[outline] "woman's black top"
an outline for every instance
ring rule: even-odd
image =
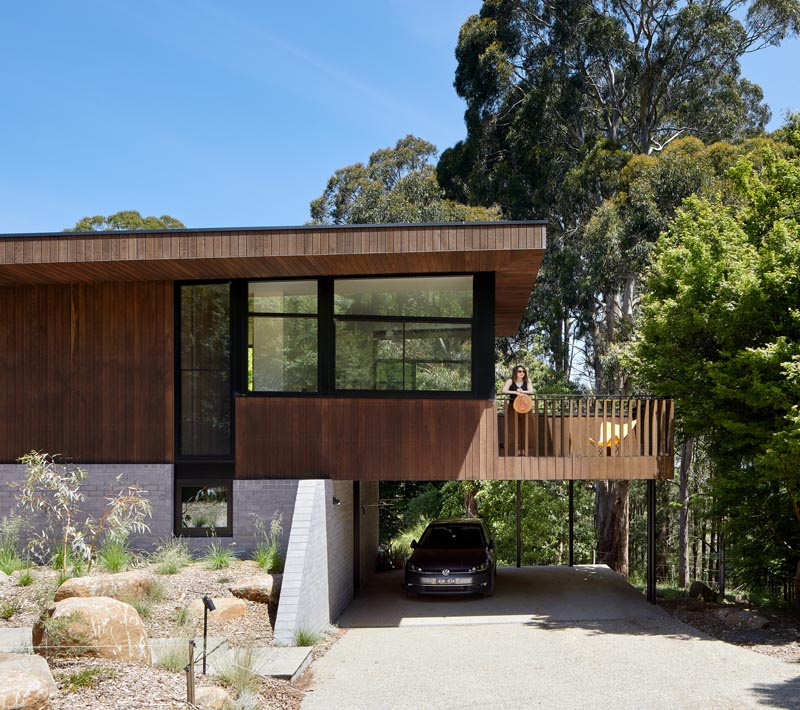
[[[517,391],[518,390],[524,391],[525,385],[524,379],[521,386],[518,386],[514,380],[512,379],[511,385],[509,386],[509,390]],[[512,405],[518,395],[509,395],[509,400]]]

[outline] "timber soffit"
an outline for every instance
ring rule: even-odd
[[[515,335],[545,251],[546,225],[545,221],[517,222],[316,226],[253,228],[181,229],[162,231],[117,231],[78,233],[68,232],[0,235],[0,286],[25,284],[176,280],[227,278],[273,278],[330,275],[362,275],[491,271],[497,273],[496,328],[497,335]]]

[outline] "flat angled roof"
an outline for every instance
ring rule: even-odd
[[[63,232],[35,234],[0,235],[0,286],[121,281],[163,281],[205,279],[302,277],[330,275],[343,276],[492,271],[496,273],[496,331],[499,336],[516,334],[547,245],[545,221],[518,222],[320,226],[89,232],[85,233]]]

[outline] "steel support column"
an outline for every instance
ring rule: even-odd
[[[656,604],[656,481],[652,479],[647,481],[647,560],[646,583],[647,600],[652,604]]]
[[[568,488],[569,492],[569,565],[570,567],[574,566],[574,480],[569,480],[569,484]]]
[[[517,479],[516,484],[516,566],[521,568],[521,481]]]

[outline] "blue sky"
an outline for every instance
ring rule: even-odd
[[[61,230],[84,216],[135,208],[146,214],[171,214],[192,227],[290,225],[307,222],[309,201],[319,195],[333,170],[367,158],[369,153],[411,132],[445,149],[464,136],[463,103],[452,88],[458,27],[481,6],[480,0],[344,0],[333,2],[269,3],[262,0],[140,0],[134,1],[82,0],[72,3],[50,1],[4,3],[0,15],[0,54],[3,107],[0,118],[0,233]],[[744,75],[763,86],[777,126],[782,110],[800,108],[799,41],[745,58]]]

